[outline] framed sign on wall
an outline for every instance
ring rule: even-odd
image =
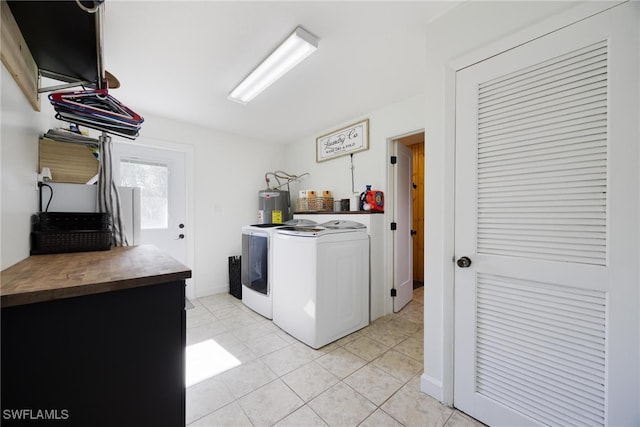
[[[316,161],[320,162],[353,153],[369,149],[369,120],[366,119],[332,132],[321,136],[316,139],[316,146],[317,152]]]

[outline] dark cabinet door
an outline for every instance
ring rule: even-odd
[[[6,308],[1,309],[1,384],[2,426],[45,425],[44,419],[55,420],[55,425],[94,426],[185,426],[185,343],[184,280],[105,293]]]

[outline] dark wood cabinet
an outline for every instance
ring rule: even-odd
[[[153,276],[116,280],[131,286],[122,285],[108,291],[6,306],[1,309],[1,388],[2,425],[57,425],[90,426],[185,426],[185,277],[175,280],[180,274],[160,274]],[[92,253],[93,257],[106,256],[105,266],[114,266],[113,250],[106,253]],[[131,250],[122,252],[122,256],[136,254]],[[75,254],[61,254],[54,257],[69,257]],[[184,270],[181,276],[190,276],[190,271]],[[159,253],[154,247],[146,252]],[[144,269],[152,271],[147,261]]]

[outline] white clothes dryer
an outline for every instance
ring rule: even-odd
[[[273,277],[277,287],[273,293],[273,322],[294,337],[313,348],[319,348],[364,327],[369,324],[369,237],[365,225],[351,221],[332,221],[319,226],[303,227],[284,227],[277,229],[273,239],[274,249],[277,253],[273,265]]]

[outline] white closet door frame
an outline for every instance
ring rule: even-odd
[[[443,178],[445,195],[443,209],[443,242],[442,249],[445,253],[442,259],[445,264],[443,271],[442,304],[442,334],[440,359],[442,374],[440,379],[424,375],[420,385],[422,390],[446,404],[453,405],[454,395],[454,270],[454,218],[455,154],[455,99],[456,89],[455,84],[457,71],[532,40],[555,31],[563,27],[616,6],[624,1],[614,3],[594,2],[585,2],[545,20],[466,53],[448,62],[444,70],[444,155],[445,172]]]

